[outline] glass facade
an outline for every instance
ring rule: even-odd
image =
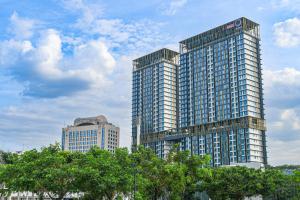
[[[264,112],[263,108],[260,51],[259,25],[244,18],[241,18],[217,28],[191,38],[181,42],[181,49],[179,73],[179,126],[180,128],[233,120],[241,118],[250,117],[260,121],[264,121]],[[193,144],[193,141],[197,143],[204,136],[199,136],[199,138],[186,138],[182,139],[181,148],[199,154],[204,150],[212,156],[212,164],[216,166],[238,162],[257,162],[266,163],[265,149],[265,134],[264,130],[245,128],[221,128],[217,126],[218,130],[212,130],[205,135],[205,146],[199,143],[198,147],[193,149],[197,144]],[[212,40],[211,37],[217,37]],[[206,147],[203,149],[199,147]]]
[[[264,118],[262,103],[262,87],[260,63],[260,58],[259,39],[242,31],[236,33],[217,40],[190,50],[190,51],[181,54],[180,58],[179,77],[179,93],[180,115],[179,120],[180,127],[184,127],[237,118],[245,116],[260,118]]]
[[[67,136],[67,139],[70,152],[71,151],[87,152],[90,148],[97,145],[97,130],[86,130],[82,131],[70,131],[66,132],[64,138],[63,136],[63,140],[67,140],[65,139]]]
[[[73,125],[62,129],[62,149],[74,152],[74,151],[85,152],[89,151],[92,147],[96,146],[102,149],[105,149],[109,151],[114,152],[117,147],[118,149],[119,143],[119,133],[120,129],[112,124],[107,122],[107,119],[101,115],[96,117],[82,118],[76,118]]]
[[[178,53],[172,51],[167,49],[163,49],[140,58],[134,61],[135,65],[133,73],[132,103],[132,132],[133,140],[135,140],[138,129],[140,135],[144,135],[176,128],[177,126],[177,83]],[[135,122],[139,121],[139,123]]]
[[[210,154],[212,158],[211,163],[215,166],[251,162],[267,163],[263,98],[260,51],[259,25],[245,18],[240,18],[180,42],[180,64],[177,71],[178,82],[172,94],[177,94],[178,104],[176,138],[173,143],[180,142],[180,150],[188,150],[193,154],[201,155]],[[156,107],[153,103],[157,97],[168,95],[170,91],[160,90],[156,93],[158,86],[155,86],[158,67],[145,68],[142,73],[133,72],[133,117],[139,112],[138,108],[142,110],[141,134],[166,130],[157,126],[162,121],[156,121],[157,112],[165,110]],[[160,155],[166,145],[157,144],[147,145],[157,150]],[[163,138],[172,133],[155,134],[157,138]],[[165,76],[159,75],[157,79],[168,80]],[[165,143],[167,139],[156,139]],[[176,126],[164,126],[164,128],[172,128]],[[136,89],[136,85],[143,86]],[[140,98],[139,104],[136,102]]]

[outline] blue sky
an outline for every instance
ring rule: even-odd
[[[177,50],[179,41],[214,27],[243,16],[258,22],[261,26],[262,54],[267,125],[267,139],[269,162],[274,165],[285,164],[300,164],[300,0],[254,0],[250,1],[238,0],[155,0],[147,1],[129,0],[125,1],[77,0],[22,0],[18,1],[0,0],[0,149],[14,151],[41,147],[60,140],[61,128],[67,124],[71,124],[76,117],[93,116],[104,114],[109,120],[121,127],[121,146],[130,146],[131,104],[131,60],[146,53],[165,47]]]

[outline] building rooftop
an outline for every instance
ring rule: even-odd
[[[134,60],[133,61],[133,66],[134,70],[137,70],[146,66],[152,64],[159,62],[164,61],[170,62],[174,64],[178,64],[179,53],[175,51],[165,48],[159,50],[141,57]]]
[[[184,40],[180,41],[180,52],[183,53],[187,52],[196,48],[225,37],[231,35],[235,33],[239,33],[243,31],[248,33],[255,37],[259,38],[259,24],[252,21],[244,17],[242,17],[237,19],[217,27],[191,37]]]
[[[76,118],[74,121],[74,126],[79,126],[92,125],[96,125],[104,123],[108,123],[107,119],[104,115],[100,115],[95,117],[79,118]]]

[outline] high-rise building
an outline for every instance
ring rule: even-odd
[[[116,126],[108,122],[105,116],[101,115],[96,117],[80,118],[75,119],[74,124],[66,127],[62,129],[62,149],[74,152],[75,151],[83,152],[87,152],[91,147],[98,146],[99,148],[108,150],[112,152],[119,147],[120,129]]]
[[[136,137],[139,135],[146,136],[152,133],[158,133],[166,130],[175,129],[177,126],[177,96],[178,98],[177,89],[177,76],[179,53],[173,51],[168,49],[162,49],[139,58],[133,61],[133,74],[132,97],[132,132],[133,148],[139,141],[140,137]],[[159,142],[149,143],[146,145],[158,150],[157,154],[163,157],[165,142],[163,140]],[[162,148],[157,148],[154,146],[159,146]]]
[[[238,163],[257,163],[266,164],[267,160],[265,130],[265,126],[263,101],[262,74],[260,54],[260,38],[259,24],[243,17],[182,41],[180,43],[180,63],[177,73],[178,81],[176,94],[178,94],[177,115],[177,130],[172,129],[162,132],[156,132],[148,133],[147,137],[140,136],[141,143],[146,146],[150,143],[168,142],[168,144],[179,143],[181,150],[188,150],[193,154],[202,155],[207,154],[211,154],[211,163],[213,166],[226,165],[235,165]]]
[[[213,165],[224,165],[240,162],[254,162],[267,163],[266,155],[263,97],[261,67],[259,25],[245,18],[241,18],[208,31],[187,39],[180,42],[179,92],[179,127],[182,128],[188,127],[205,134],[182,139],[181,143],[182,149],[190,149],[193,153],[200,154],[208,153],[211,154]]]

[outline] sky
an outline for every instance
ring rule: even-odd
[[[0,149],[8,151],[26,150],[41,147],[61,140],[61,129],[65,126],[73,123],[74,118],[81,117],[96,116],[102,114],[106,116],[108,120],[121,128],[121,147],[129,147],[131,143],[131,84],[132,60],[138,57],[164,47],[176,50],[180,47],[177,42],[243,16],[261,24],[261,42],[263,70],[264,98],[267,126],[268,163],[272,165],[291,164],[300,164],[300,0],[149,0],[106,1],[102,0],[0,0]]]

